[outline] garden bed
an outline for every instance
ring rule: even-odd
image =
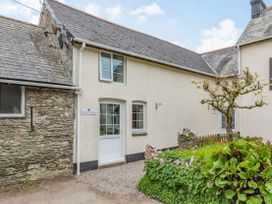
[[[195,150],[182,151],[178,149],[161,153],[154,159],[146,161],[145,166],[145,174],[138,184],[138,189],[147,195],[153,198],[169,204],[178,203],[202,203],[244,203],[251,204],[272,203],[272,176],[271,153],[271,144],[265,144],[259,139],[240,139],[233,142],[221,144],[215,144]]]

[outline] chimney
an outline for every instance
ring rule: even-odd
[[[267,6],[266,5],[263,0],[250,0],[251,8],[251,17],[252,19],[257,18],[261,15],[263,10],[266,9]]]

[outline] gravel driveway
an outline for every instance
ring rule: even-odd
[[[143,161],[139,161],[114,167],[107,168],[86,172],[77,177],[72,176],[67,178],[61,178],[34,184],[24,189],[17,190],[16,188],[7,189],[0,191],[0,204],[92,204],[90,203],[99,204],[123,204],[127,203],[138,204],[158,204],[158,202],[150,199],[136,189],[136,185],[139,179],[143,174],[143,168],[144,164]]]
[[[106,194],[120,200],[131,203],[132,202],[139,201],[146,198],[143,194],[139,192],[136,188],[137,183],[143,175],[144,161],[139,161],[137,162],[130,163],[123,165],[108,168],[100,169],[94,171],[90,171],[82,174],[78,179],[81,182],[89,185],[91,189],[100,193]],[[156,203],[151,201],[148,203]]]

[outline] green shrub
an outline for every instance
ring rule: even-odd
[[[261,140],[242,139],[228,144],[219,144],[201,148],[196,151],[188,150],[183,152],[179,150],[166,151],[158,156],[158,159],[146,161],[145,166],[145,175],[140,181],[138,185],[139,190],[145,193],[151,197],[166,203],[191,203],[189,204],[198,203],[244,203],[249,204],[268,203],[272,203],[272,184],[271,145],[264,145]]]
[[[213,196],[215,191],[211,188],[206,188],[205,178],[203,174],[200,172],[200,168],[193,167],[185,167],[182,165],[176,165],[172,163],[179,159],[180,160],[188,161],[191,159],[184,154],[178,150],[173,150],[162,153],[157,160],[152,160],[146,161],[145,166],[145,176],[141,180],[138,185],[139,190],[143,192],[153,198],[169,204],[176,203],[199,203],[203,204],[207,203],[226,203],[223,196]],[[202,154],[198,154],[200,159],[201,157]],[[209,147],[211,149],[215,148]]]
[[[254,141],[250,140],[240,139],[240,140],[233,142],[229,145],[224,147],[219,153],[214,155],[212,161],[201,167],[201,171],[207,179],[207,188],[218,188],[216,192],[217,195],[224,195],[227,199],[236,201],[236,203],[245,202],[248,204],[268,203],[272,203],[272,176],[271,153],[271,146],[263,144],[261,140]]]

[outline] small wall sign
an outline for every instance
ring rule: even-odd
[[[96,110],[91,108],[81,108],[81,112],[80,110],[81,114],[82,115],[96,115]]]

